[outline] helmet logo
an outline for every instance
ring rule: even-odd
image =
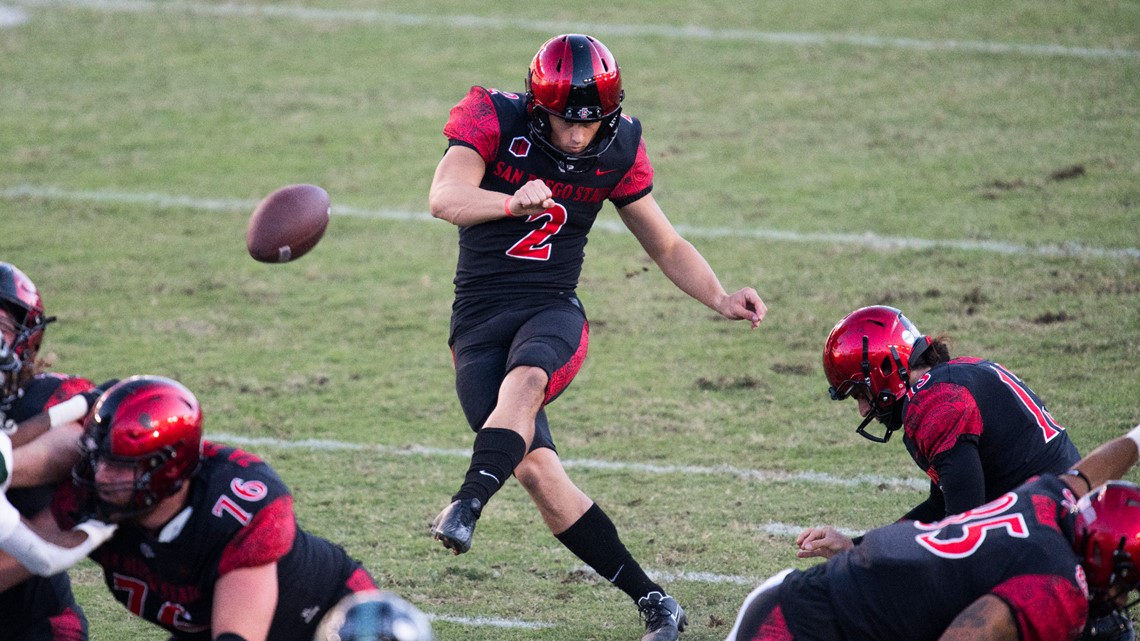
[[[523,158],[527,156],[529,152],[531,144],[529,140],[522,136],[513,138],[508,149],[512,155],[519,158]]]
[[[145,412],[141,412],[138,418],[139,424],[143,427],[149,429],[153,426],[153,420],[151,416]]]
[[[901,338],[909,345],[913,345],[915,343],[916,339],[915,335],[908,329],[904,329],[901,334]]]

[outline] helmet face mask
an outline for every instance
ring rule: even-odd
[[[611,145],[621,119],[621,103],[624,98],[620,70],[612,54],[600,41],[582,34],[564,34],[550,39],[540,48],[531,62],[526,81],[526,102],[531,136],[541,149],[555,160],[563,171],[585,171]],[[602,122],[601,126],[590,145],[582,152],[571,154],[557,147],[551,140],[550,115],[571,122]]]
[[[73,477],[81,494],[82,509],[102,520],[115,522],[149,513],[164,499],[178,492],[199,467],[201,455],[202,417],[200,406],[191,392],[174,380],[153,376],[136,376],[116,384],[100,397],[87,420],[80,444],[82,456],[73,471]]]
[[[871,306],[856,310],[840,320],[831,331],[826,342],[823,355],[824,370],[830,384],[829,395],[834,400],[842,400],[853,396],[866,402],[870,409],[863,422],[856,428],[857,433],[875,442],[888,442],[893,432],[902,427],[902,411],[910,389],[907,368],[915,343],[921,336],[914,324],[897,309],[885,306]],[[874,419],[886,426],[883,436],[875,436],[864,429]]]
[[[1112,481],[1088,493],[1077,502],[1074,527],[1073,546],[1080,559],[1087,578],[1090,594],[1090,614],[1101,617],[1114,610],[1126,609],[1135,603],[1127,601],[1129,593],[1140,588],[1140,487],[1125,481]]]

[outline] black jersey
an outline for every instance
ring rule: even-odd
[[[841,631],[840,639],[880,640],[935,641],[958,614],[983,595],[993,594],[1007,603],[1013,612],[1021,641],[1061,641],[1075,638],[1084,624],[1088,608],[1088,590],[1084,572],[1070,542],[1075,497],[1064,482],[1052,475],[1039,478],[985,505],[935,523],[904,521],[868,532],[859,545],[806,572],[794,573],[784,581],[781,603],[788,625],[796,639],[836,639],[818,621],[828,621]],[[811,588],[822,579],[828,588],[823,592]]]
[[[521,294],[568,293],[575,291],[582,267],[587,235],[606,199],[621,207],[650,193],[653,174],[637,119],[623,115],[611,146],[592,163],[576,171],[564,171],[557,161],[531,140],[524,96],[475,86],[452,110],[444,131],[451,145],[464,145],[477,151],[488,165],[480,187],[510,195],[529,180],[541,179],[549,185],[557,205],[541,215],[500,219],[458,229],[460,250],[455,281],[456,305],[480,298],[482,302],[513,299]]]
[[[289,490],[270,466],[246,451],[205,442],[202,467],[192,479],[186,507],[155,536],[132,524],[122,524],[112,538],[90,555],[103,568],[105,583],[115,598],[134,614],[168,630],[176,640],[208,641],[212,636],[210,628],[215,584],[219,577],[238,568],[258,566],[277,561],[279,597],[268,638],[277,641],[310,641],[323,614],[348,592],[346,585],[361,568],[338,546],[297,527]],[[75,503],[75,493],[60,491],[54,506],[61,527],[70,527]]]
[[[42,628],[49,618],[56,618],[55,624],[47,624],[56,640],[86,638],[84,617],[73,595],[67,573],[61,573],[51,577],[33,576],[17,585],[0,593],[0,641],[19,638],[35,625]],[[36,375],[24,386],[22,396],[12,404],[8,417],[18,422],[22,422],[75,395],[93,388],[94,384],[87,379],[54,373]],[[55,485],[47,485],[29,488],[9,488],[5,495],[24,517],[31,517],[49,506]]]
[[[938,459],[963,439],[976,443],[984,475],[985,500],[989,501],[1013,489],[1034,475],[1064,473],[1081,458],[1066,430],[1055,421],[1037,395],[1012,373],[997,363],[976,358],[962,357],[935,366],[914,385],[904,414],[904,442],[915,461],[937,485],[940,481],[937,466]]]

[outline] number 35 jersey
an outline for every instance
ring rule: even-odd
[[[129,523],[122,524],[114,536],[89,556],[103,568],[105,581],[113,596],[135,615],[167,629],[178,640],[209,641],[215,582],[218,578],[236,569],[277,562],[279,596],[269,636],[276,641],[310,641],[321,616],[346,592],[345,585],[360,567],[337,545],[305,532],[297,526],[289,490],[273,469],[257,457],[241,450],[205,442],[201,469],[192,479],[187,506],[155,535]],[[57,493],[53,508],[61,527],[69,527],[75,516],[75,487],[69,483]]]
[[[1079,632],[1087,614],[1087,582],[1070,542],[1074,497],[1065,484],[1053,475],[1038,478],[982,506],[935,523],[904,521],[868,532],[859,546],[825,564],[836,621],[849,639],[936,640],[955,617],[977,599],[991,593],[1006,602],[1013,611],[1022,641],[1067,639]]]

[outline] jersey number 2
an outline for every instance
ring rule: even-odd
[[[549,239],[560,231],[569,218],[564,206],[557,204],[542,213],[528,217],[528,222],[533,222],[545,217],[549,219],[540,227],[530,232],[506,251],[507,255],[517,258],[544,261],[549,260],[551,249]]]

